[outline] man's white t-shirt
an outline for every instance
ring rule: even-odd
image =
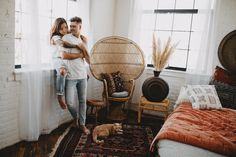
[[[85,62],[83,58],[76,58],[78,59],[69,60],[65,60],[67,67],[68,72],[67,79],[73,80],[78,79],[86,79],[87,77],[87,73],[86,66]],[[81,38],[78,38],[71,34],[67,34],[62,37],[62,40],[67,42],[73,44],[77,45],[82,42]],[[76,48],[64,48],[64,51],[67,53],[82,53]]]

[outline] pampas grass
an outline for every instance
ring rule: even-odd
[[[160,39],[156,39],[155,32],[153,34],[153,40],[152,44],[153,46],[153,50],[152,55],[153,65],[156,71],[162,71],[164,69],[168,62],[170,57],[174,51],[178,43],[174,44],[171,44],[171,38],[169,37],[167,41],[163,46],[163,49],[162,47]]]

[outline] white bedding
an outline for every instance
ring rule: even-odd
[[[160,157],[226,157],[226,156],[209,151],[208,150],[197,147],[194,147],[194,146],[182,143],[170,140],[166,140],[160,140],[157,145],[158,145],[158,150]]]

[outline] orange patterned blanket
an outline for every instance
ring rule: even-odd
[[[151,147],[151,151],[153,149],[154,145],[158,140],[163,139],[167,139],[172,140],[191,145],[202,148],[221,154],[229,156],[234,156],[236,153],[236,110],[224,108],[220,110],[202,110],[192,109],[191,103],[183,103],[170,115],[164,124],[162,128],[156,136]]]

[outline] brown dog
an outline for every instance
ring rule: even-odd
[[[96,138],[101,137],[109,137],[107,136],[114,134],[112,135],[117,134],[123,134],[122,125],[118,123],[113,123],[115,124],[105,124],[97,126],[94,128],[92,136],[93,137],[93,141],[98,144],[103,143],[104,143],[104,140],[99,140]]]

